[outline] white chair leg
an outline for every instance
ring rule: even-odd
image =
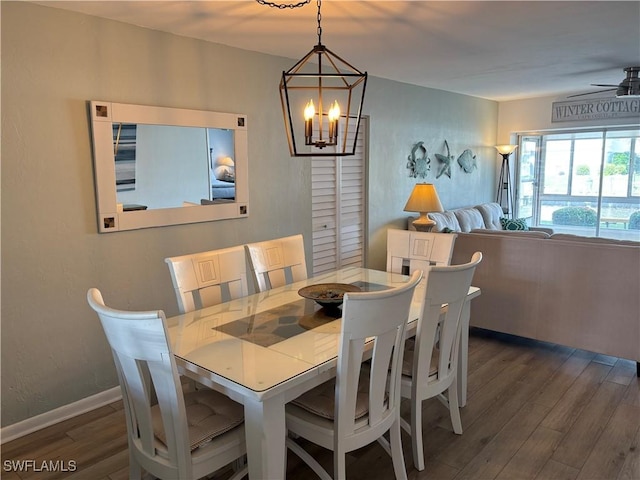
[[[131,453],[129,456],[129,479],[132,480],[141,480],[142,478],[142,469],[140,465],[134,459],[133,455]]]
[[[418,471],[422,471],[425,467],[423,446],[422,427],[422,402],[411,401],[411,432],[414,463],[415,466]]]
[[[390,440],[391,454],[395,475],[396,480],[407,480],[407,475],[404,460],[401,439],[401,429],[399,419],[390,427]]]
[[[392,457],[392,452],[389,441],[383,436],[382,436],[377,439],[377,441],[389,456]]]
[[[311,468],[321,480],[332,480],[330,476],[318,462],[310,454],[294,441],[287,437],[286,442],[287,448],[293,452]]]
[[[239,470],[235,471],[235,472],[232,477],[227,480],[240,480],[248,476],[248,465],[245,464],[245,466]]]
[[[337,448],[334,452],[334,479],[338,480],[339,479],[346,479],[346,454],[343,449]]]
[[[457,380],[454,380],[448,390],[448,406],[450,413],[451,420],[454,432],[459,435],[463,433],[462,425],[461,421],[457,386]]]

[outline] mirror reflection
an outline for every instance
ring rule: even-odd
[[[227,200],[235,200],[235,172],[233,131],[218,129],[208,129],[210,174],[209,175],[211,186],[210,199],[214,201]]]
[[[215,202],[235,200],[234,130],[175,126],[136,124],[118,122],[113,124],[113,140],[117,202],[123,211],[139,210],[208,204]]]
[[[90,102],[98,209],[99,231],[105,232],[242,217],[248,216],[247,132],[245,115],[100,102]]]

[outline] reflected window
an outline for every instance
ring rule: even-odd
[[[135,168],[136,146],[136,136],[137,124],[130,124],[118,123],[113,125],[113,137],[115,164],[116,186],[118,192],[122,191],[135,190]]]

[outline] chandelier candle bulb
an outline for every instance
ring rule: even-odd
[[[307,144],[310,144],[312,142],[313,130],[313,118],[315,114],[315,108],[312,100],[309,100],[305,107],[304,111],[305,127],[305,139]]]
[[[337,140],[338,130],[338,123],[340,115],[340,108],[338,103],[336,99],[329,110],[328,116],[329,120],[329,140],[331,144],[335,144]]]

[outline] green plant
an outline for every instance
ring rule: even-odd
[[[588,165],[578,165],[576,168],[576,175],[585,176],[590,174],[590,170]]]
[[[618,174],[625,175],[629,173],[629,162],[630,156],[629,152],[617,152],[610,154],[609,159],[604,168],[604,175],[608,176]],[[635,160],[633,161],[637,160],[637,155]]]
[[[627,166],[621,165],[611,164],[607,164],[604,168],[604,175],[607,176],[619,174],[624,175],[628,173],[628,169]]]
[[[629,229],[633,229],[640,230],[640,210],[632,213],[629,218]]]
[[[595,226],[597,221],[597,215],[596,211],[588,207],[567,206],[556,210],[552,214],[552,220],[553,224],[560,225],[587,226]]]

